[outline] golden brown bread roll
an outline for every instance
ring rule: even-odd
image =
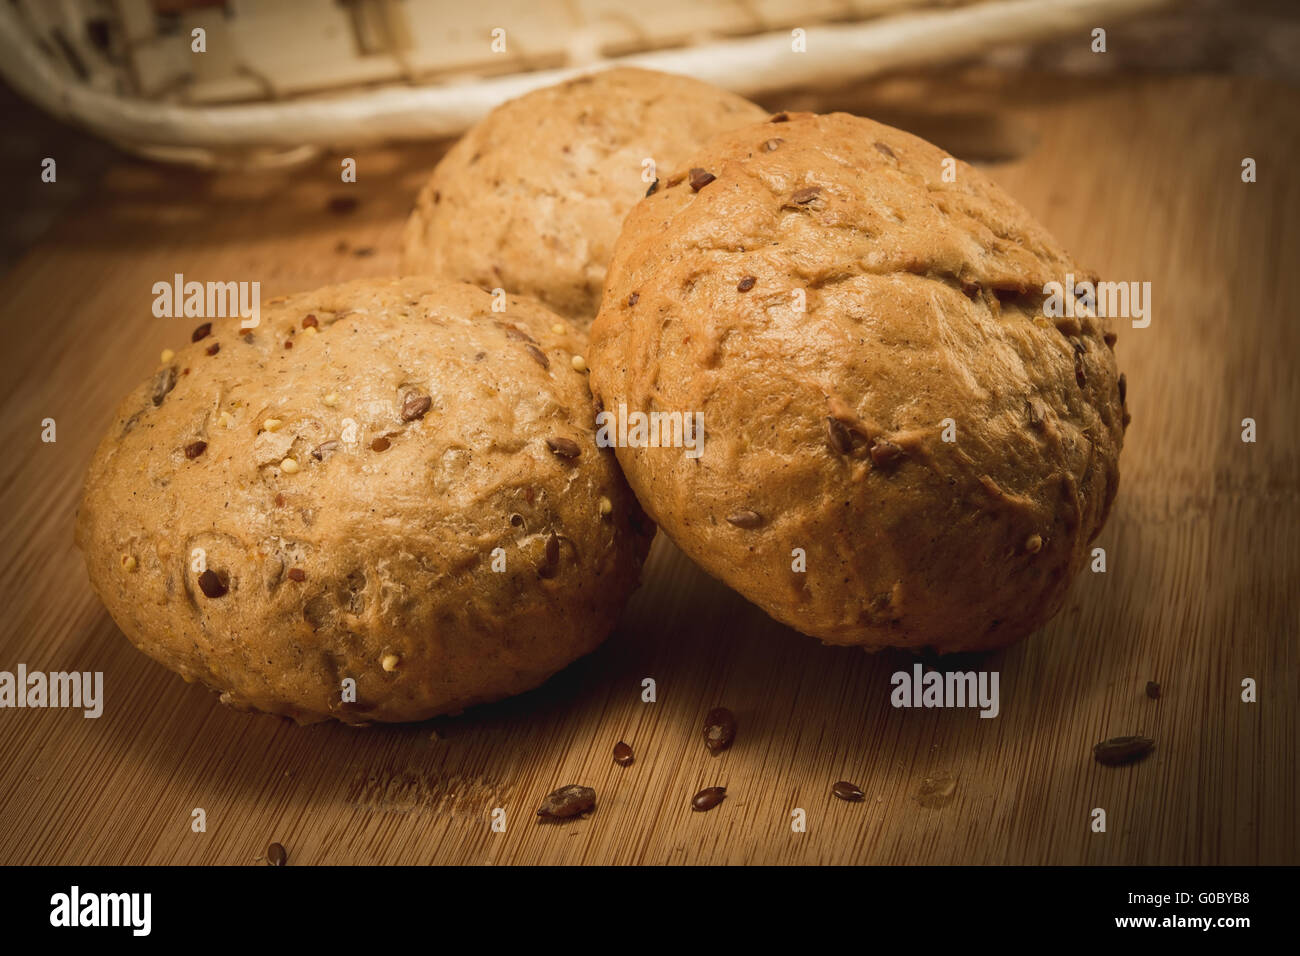
[[[431,278],[354,282],[294,296],[263,308],[260,325],[246,333],[235,319],[214,320],[123,401],[89,468],[76,531],[93,585],[125,634],[142,650],[186,677],[219,689],[225,702],[309,721],[332,717],[348,722],[417,720],[527,690],[596,645],[608,634],[636,582],[650,533],[609,452],[595,446],[587,379],[570,364],[579,339],[571,327],[534,302],[510,299],[504,312],[492,312],[493,297],[471,286]]]
[[[1126,412],[1107,321],[1093,317],[1050,319],[1043,315],[1044,283],[1088,275],[1025,211],[982,174],[912,135],[850,115],[779,114],[769,121],[720,135],[687,163],[693,168],[635,206],[616,245],[589,353],[593,393],[610,413],[702,413],[704,441],[698,457],[668,447],[618,447],[619,462],[647,512],[694,561],[789,626],[833,644],[972,650],[1008,644],[1037,628],[1058,609],[1114,499]]]
[[[440,162],[422,190],[406,228],[402,272],[434,274],[535,297],[585,327],[597,312],[606,266],[625,214],[652,184],[642,179],[647,159],[663,177],[716,133],[763,119],[762,109],[735,94],[686,77],[627,67],[611,69],[538,90],[498,107],[463,137]]]

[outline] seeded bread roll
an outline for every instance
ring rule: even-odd
[[[332,717],[348,723],[419,720],[530,689],[604,640],[636,582],[650,532],[611,455],[594,444],[592,406],[586,378],[570,364],[578,340],[571,327],[534,302],[511,299],[503,313],[493,313],[491,295],[471,286],[432,278],[354,282],[276,301],[262,309],[260,326],[246,333],[235,318],[203,324],[154,376],[127,396],[89,467],[76,532],[93,586],[122,630],[140,649],[187,678],[221,690],[223,702],[311,721]],[[355,701],[344,695],[347,678],[355,680]]]
[[[615,68],[539,90],[498,107],[468,133],[444,157],[421,192],[406,228],[403,272],[435,274],[536,297],[556,311],[586,326],[596,314],[608,259],[625,214],[650,186],[642,177],[644,160],[650,159],[663,177],[715,133],[762,120],[766,114],[747,100],[697,80],[640,69]]]
[[[674,447],[619,447],[620,464],[646,510],[693,560],[779,620],[826,643],[965,651],[1007,645],[1039,627],[1058,609],[1114,499],[1126,412],[1107,322],[1093,317],[1046,319],[1043,312],[1045,282],[1089,277],[1025,211],[978,171],[957,162],[955,182],[944,182],[946,154],[912,135],[851,115],[778,114],[771,121],[721,135],[690,161],[691,173],[637,204],[618,239],[589,353],[594,394],[607,411],[702,413],[705,442],[697,459]]]

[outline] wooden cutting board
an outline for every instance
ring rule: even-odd
[[[1107,572],[1082,574],[1061,614],[1031,640],[968,665],[1001,672],[1001,715],[981,720],[974,710],[903,710],[890,707],[890,674],[912,664],[906,655],[829,648],[779,626],[689,563],[662,535],[619,629],[603,648],[529,695],[423,725],[358,729],[239,714],[135,652],[91,594],[71,533],[83,470],[121,395],[188,333],[189,323],[151,317],[152,283],[173,276],[261,279],[265,297],[395,270],[401,224],[437,146],[359,153],[357,185],[339,183],[338,156],[284,175],[209,175],[131,163],[114,167],[94,196],[0,281],[4,346],[0,473],[0,670],[102,670],[107,704],[99,720],[64,710],[0,710],[0,863],[255,863],[272,840],[287,847],[290,863],[1297,863],[1297,727],[1300,552],[1300,321],[1289,293],[1298,256],[1300,128],[1292,91],[1259,81],[1198,78],[1072,82],[1039,78],[1007,85],[994,102],[1032,149],[989,170],[1083,260],[1109,278],[1152,282],[1151,327],[1122,330],[1117,348],[1132,410],[1117,505],[1098,543],[1107,550]],[[597,788],[596,813],[562,825],[537,825],[532,814],[547,791],[572,782]],[[1104,768],[1091,759],[1097,740],[1140,732],[1158,741],[1154,754],[1134,767]],[[740,733],[731,751],[710,757],[700,740],[704,713],[717,704],[736,711]],[[726,785],[727,801],[707,814],[691,812],[690,796],[707,785]],[[866,800],[845,804],[828,792],[840,778],[860,784]],[[635,765],[616,767],[610,750],[622,738],[636,749]],[[1241,182],[1242,157],[1258,160],[1258,183]],[[39,440],[44,418],[57,420],[57,443]],[[1240,441],[1244,417],[1257,421],[1258,442]],[[657,681],[657,702],[641,701],[643,678]],[[1257,682],[1258,702],[1241,702],[1244,678]],[[506,832],[491,831],[490,813],[505,808]],[[1093,808],[1106,810],[1106,832],[1092,832]],[[330,198],[355,197],[356,209],[329,209]],[[206,811],[206,832],[191,831],[195,807]],[[791,829],[794,809],[805,810],[806,832]]]

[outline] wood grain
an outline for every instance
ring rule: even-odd
[[[996,105],[1036,143],[1024,156],[989,170],[1082,259],[1110,278],[1153,282],[1154,318],[1149,329],[1121,331],[1118,349],[1132,409],[1117,507],[1098,543],[1107,550],[1108,572],[1080,576],[1065,610],[1035,637],[972,666],[1001,671],[1001,716],[989,721],[968,710],[893,710],[889,674],[911,663],[907,656],[828,648],[780,626],[692,566],[662,537],[619,630],[603,648],[529,695],[428,724],[382,728],[308,727],[233,712],[131,649],[91,593],[71,533],[83,470],[116,402],[190,326],[151,317],[152,283],[172,276],[261,279],[266,297],[395,268],[400,228],[419,179],[439,154],[435,146],[361,153],[356,186],[337,183],[337,158],[291,174],[206,176],[133,163],[114,168],[95,196],[0,282],[4,353],[0,472],[0,669],[103,670],[108,703],[100,720],[61,710],[0,710],[0,863],[254,863],[273,839],[288,848],[290,863],[1297,863],[1297,726],[1300,551],[1299,326],[1289,290],[1300,248],[1294,163],[1300,144],[1292,91],[1257,81],[1186,78],[1084,82],[1038,79],[1007,87]],[[589,819],[539,826],[532,814],[546,792],[568,782],[596,787],[599,807]],[[1156,738],[1156,753],[1135,767],[1103,768],[1090,758],[1095,741],[1132,732]],[[700,740],[704,713],[720,703],[736,711],[741,731],[731,751],[711,757]],[[715,783],[729,787],[726,802],[707,814],[690,812],[691,794]],[[946,806],[924,806],[917,798],[928,779],[956,781]],[[832,782],[857,781],[867,798],[853,805],[830,797]],[[610,750],[620,738],[636,748],[635,765],[618,768]],[[335,194],[360,199],[350,216],[326,209]],[[1259,183],[1240,182],[1242,157],[1259,161]],[[1240,421],[1257,419],[1259,442],[1242,444]],[[40,421],[57,419],[58,443],[40,442]],[[1107,809],[1107,833],[1089,831],[1092,808]],[[507,832],[490,832],[491,808],[507,809]],[[1258,681],[1258,703],[1239,701],[1244,677]],[[657,680],[657,703],[640,701],[642,678]],[[207,810],[207,833],[190,832],[194,807]],[[791,832],[793,808],[807,811],[807,833]],[[1143,694],[1149,678],[1164,687],[1158,702]]]

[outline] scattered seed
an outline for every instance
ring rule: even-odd
[[[1120,373],[1118,380],[1118,392],[1122,404],[1126,403],[1127,386],[1125,373]]]
[[[1153,739],[1140,736],[1123,736],[1109,739],[1095,745],[1093,749],[1096,761],[1107,766],[1118,766],[1138,761],[1148,755],[1155,746]]]
[[[786,122],[790,119],[786,112],[781,112],[774,115],[770,118],[769,122],[774,123],[781,123]]]
[[[159,406],[170,391],[174,388],[177,377],[177,371],[175,366],[167,366],[155,375],[151,391],[151,399],[154,406]]]
[[[285,457],[281,462],[279,467],[284,474],[296,474],[301,468],[295,458],[289,457]]]
[[[726,787],[708,787],[697,792],[692,799],[691,804],[692,810],[700,812],[707,812],[720,804],[726,796]]]
[[[280,867],[287,865],[287,853],[284,847],[277,842],[269,844],[266,853],[268,865]]]
[[[802,188],[793,193],[790,200],[795,204],[806,205],[814,201],[821,194],[821,188],[816,186],[811,186]]]
[[[596,792],[593,788],[577,785],[569,785],[560,788],[547,795],[542,805],[537,811],[538,816],[548,819],[567,819],[589,811],[595,806]]]
[[[727,521],[735,526],[746,529],[750,529],[758,527],[763,521],[762,516],[757,512],[750,510],[739,510],[726,517]]]
[[[858,786],[850,782],[841,780],[835,783],[832,788],[833,795],[842,800],[850,802],[857,802],[864,799],[865,794]]]
[[[324,405],[328,407],[335,407],[338,403],[339,399],[337,393],[331,392],[324,396],[322,400]]]
[[[304,329],[318,327],[318,318],[313,314],[309,314],[305,317],[304,317],[301,324]]]
[[[893,442],[883,439],[879,439],[872,445],[870,453],[873,464],[881,466],[895,462],[904,455],[902,448]]]
[[[647,190],[644,196],[648,197],[656,192],[659,186],[659,180],[657,177],[651,184]]]
[[[1043,542],[1041,536],[1037,534],[1030,535],[1024,544],[1025,550],[1029,553],[1038,553],[1041,549]]]
[[[283,507],[286,503],[286,499],[283,493],[277,493],[273,499],[276,507]]]
[[[559,537],[552,533],[546,540],[544,554],[547,569],[554,573],[554,568],[558,565],[560,554]]]
[[[896,158],[896,155],[888,145],[877,140],[873,145],[880,152],[891,159]]]
[[[401,420],[407,422],[422,419],[431,407],[432,400],[429,395],[412,392],[405,396],[401,413]]]
[[[282,426],[283,422],[282,420],[275,418],[266,418],[263,423],[263,430],[269,432],[275,432]]]
[[[608,497],[603,496],[599,499],[598,506],[599,514],[603,517],[608,517],[612,512],[613,508],[612,503]]]
[[[550,364],[549,359],[541,349],[534,345],[525,345],[525,348],[534,360],[538,362],[544,369],[550,369]]]
[[[323,461],[329,455],[338,449],[340,444],[337,440],[330,439],[320,444],[313,449],[311,453],[312,457],[319,461]]]
[[[400,657],[394,654],[386,654],[381,661],[381,666],[384,671],[390,673],[396,671],[400,663]]]
[[[1045,420],[1045,408],[1039,400],[1030,398],[1026,403],[1029,423],[1032,427],[1038,428],[1042,426]]]
[[[580,373],[587,371],[587,364],[583,356],[574,354],[571,359],[571,365],[574,370]]]
[[[392,445],[388,438],[382,436],[373,440],[370,446],[371,450],[378,452],[382,452],[388,449]]]
[[[629,745],[620,740],[613,748],[613,759],[618,764],[625,767],[631,765],[634,761],[634,751]]]
[[[639,300],[639,292],[634,292],[629,295],[628,302],[628,306],[631,307],[635,306]]]
[[[170,349],[164,349],[160,356],[161,362],[165,364],[171,362],[175,356],[175,352]]]
[[[121,564],[124,570],[131,574],[138,569],[138,561],[136,557],[132,555],[123,555],[121,558]]]
[[[193,332],[191,342],[197,342],[207,337],[211,331],[211,322],[200,324]]]
[[[551,331],[555,334],[563,334],[566,330],[564,325],[560,323],[554,323],[551,327]]]
[[[284,343],[284,349],[288,350],[293,348],[293,344],[292,340],[286,340]]]
[[[559,457],[567,459],[572,459],[580,456],[580,447],[577,443],[570,439],[561,437],[546,438],[546,443],[551,452]]]
[[[200,574],[198,578],[199,587],[206,597],[214,599],[224,596],[228,591],[227,585],[216,572],[211,569],[207,569]]]
[[[826,420],[826,426],[829,443],[836,452],[843,455],[850,455],[853,450],[853,434],[850,428],[843,422],[832,416],[828,416]]]
[[[314,326],[304,328],[304,335],[311,336],[318,334],[318,328]]]
[[[692,168],[689,172],[689,184],[693,192],[697,192],[715,180],[716,178],[712,173],[700,168]]]
[[[728,708],[719,707],[711,710],[706,716],[703,733],[705,743],[710,752],[716,754],[728,749],[734,741],[737,730],[735,716]]]
[[[193,460],[203,454],[208,444],[204,441],[194,441],[185,446],[184,451],[186,458]]]
[[[516,326],[499,323],[507,338],[517,341],[529,343],[534,345],[538,344],[536,340]]]
[[[1151,700],[1159,699],[1161,695],[1161,685],[1154,681],[1148,681],[1146,685],[1146,694]]]
[[[765,142],[763,147],[766,152],[774,152],[784,141],[782,138],[772,138]]]
[[[287,575],[293,581],[300,583],[306,581],[306,575],[304,570],[300,568],[295,567],[288,570]]]
[[[747,275],[741,278],[737,285],[737,290],[742,293],[750,291],[756,284],[756,277]]]

